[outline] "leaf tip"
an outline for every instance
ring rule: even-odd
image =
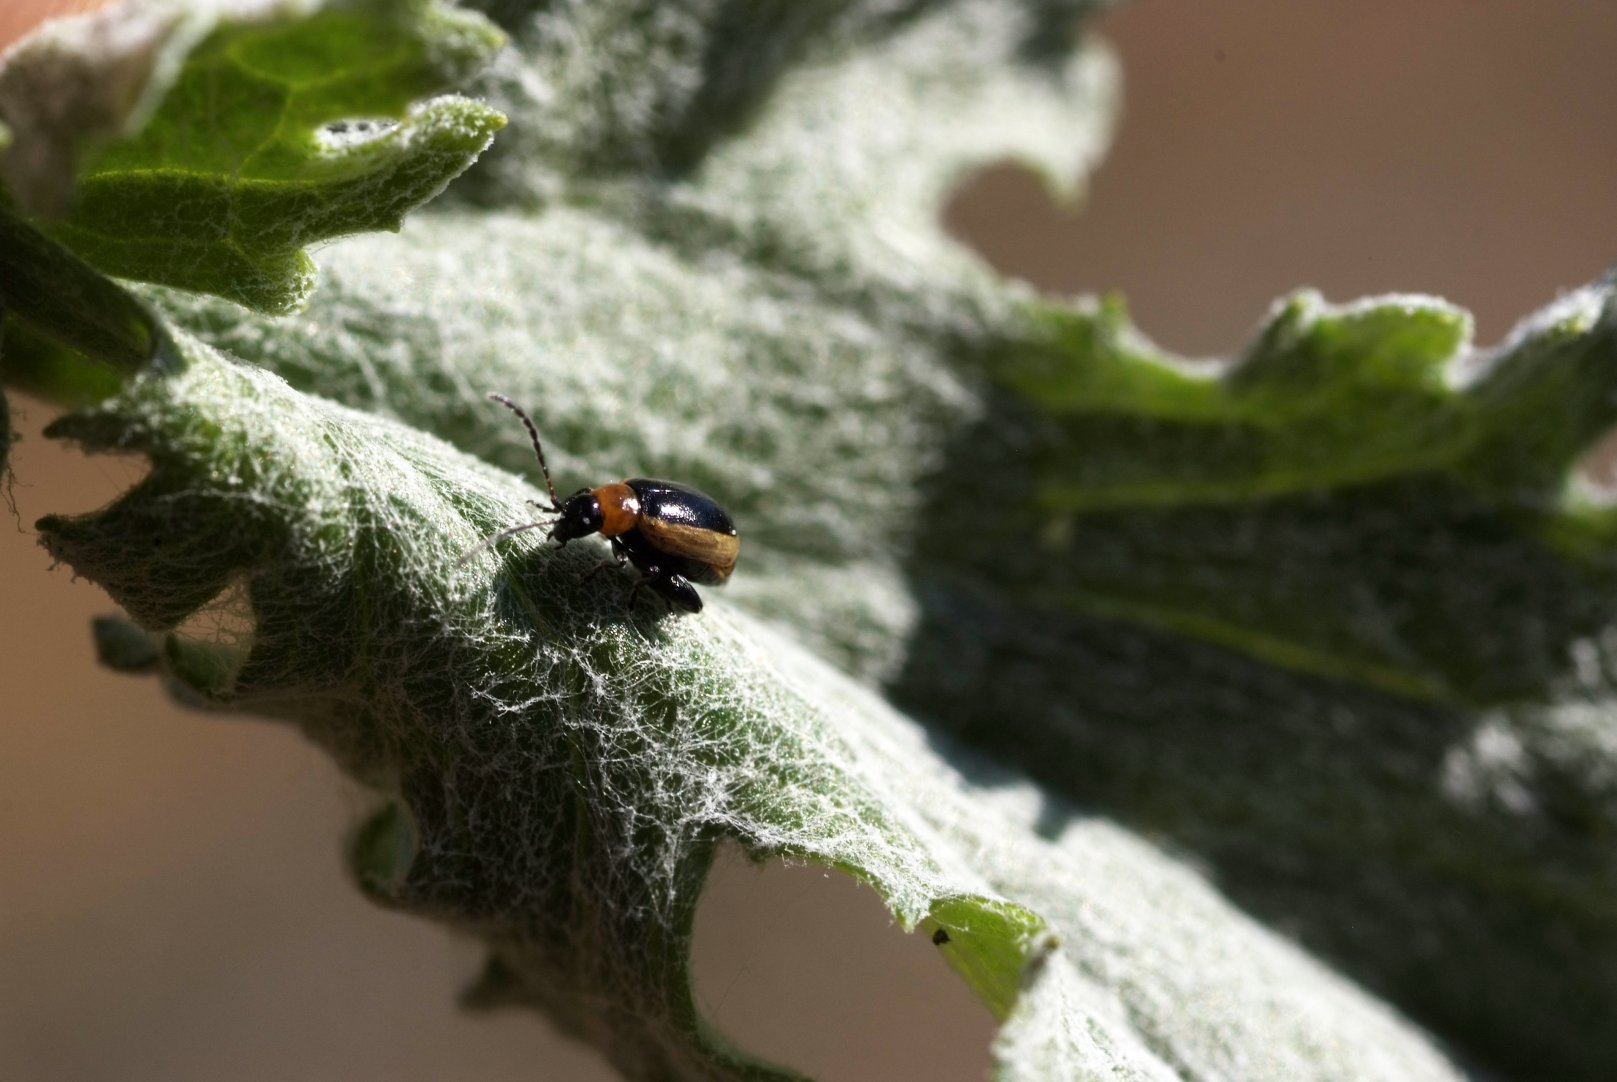
[[[161,661],[160,650],[150,634],[133,622],[118,616],[98,616],[92,620],[92,635],[98,660],[103,666],[118,672],[134,675],[146,674],[156,671]]]
[[[391,906],[397,903],[419,850],[420,832],[412,813],[403,801],[394,799],[365,821],[355,833],[348,847],[349,868],[361,890],[377,904]]]

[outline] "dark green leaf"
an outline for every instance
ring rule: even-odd
[[[93,358],[106,368],[109,389],[149,359],[152,339],[151,318],[137,301],[97,271],[16,217],[4,204],[0,202],[0,320],[7,346],[3,368],[8,382],[46,388],[66,381],[49,371],[56,362],[43,361],[27,366],[38,373],[34,380],[19,375],[28,358],[64,351]],[[67,392],[61,395],[67,401],[81,400]]]

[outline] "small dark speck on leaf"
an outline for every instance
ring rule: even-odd
[[[932,937],[932,942],[936,945],[941,946],[949,943],[952,939],[946,929],[940,927],[934,933]]]

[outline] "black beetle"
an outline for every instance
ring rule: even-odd
[[[528,430],[551,499],[549,507],[531,500],[532,506],[561,516],[552,522],[527,523],[502,530],[469,552],[468,556],[513,534],[550,525],[549,538],[562,544],[598,532],[610,540],[615,557],[597,566],[587,578],[606,568],[631,563],[642,573],[629,597],[631,604],[641,588],[649,586],[670,604],[696,614],[704,605],[692,583],[717,586],[726,582],[736,562],[741,542],[729,514],[713,499],[695,489],[668,481],[634,478],[579,490],[564,502],[559,500],[547,469],[537,429],[528,415],[507,397],[489,393],[488,398],[505,406],[518,416]]]

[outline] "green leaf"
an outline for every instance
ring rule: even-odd
[[[598,554],[521,539],[461,562],[480,538],[525,514],[523,485],[411,429],[332,405],[183,337],[159,350],[158,369],[101,406],[56,422],[48,434],[151,458],[152,473],[108,509],[39,523],[48,550],[103,586],[160,641],[164,672],[204,702],[293,719],[350,771],[393,798],[355,837],[351,856],[359,882],[381,903],[429,914],[490,944],[490,969],[468,996],[475,1005],[533,1004],[601,1047],[629,1077],[784,1078],[705,1027],[693,1001],[688,968],[693,911],[718,844],[736,841],[753,857],[813,861],[854,875],[879,891],[903,927],[947,932],[939,948],[1007,1025],[1003,1077],[1459,1078],[1424,1039],[1278,936],[1247,921],[1196,875],[1114,825],[1093,819],[1041,837],[1047,797],[961,749],[938,748],[919,727],[758,619],[721,604],[690,621],[625,610],[621,582],[583,579]],[[125,630],[101,627],[102,650],[124,668],[152,663]],[[245,641],[200,632],[233,615],[252,618]]]
[[[1,360],[8,382],[66,402],[92,401],[114,391],[124,376],[138,369],[151,355],[153,331],[151,318],[140,303],[97,271],[0,206],[0,319],[6,356]]]
[[[503,38],[482,19],[431,0],[338,0],[278,5],[238,5],[233,17],[188,11],[164,0],[146,0],[42,32],[10,54],[0,79],[0,112],[17,134],[0,174],[51,235],[107,274],[208,292],[264,312],[294,311],[313,289],[315,270],[305,247],[346,233],[397,228],[405,213],[438,193],[487,146],[504,117],[481,103],[453,96],[418,100],[465,79],[492,58]],[[128,36],[109,51],[121,68],[117,79],[90,75],[107,60],[109,36]],[[85,161],[75,173],[72,158],[88,149]]]
[[[1004,1024],[996,1052],[1002,1077],[1408,1078],[1453,1076],[1416,1030],[1252,921],[1293,936],[1494,1073],[1598,1079],[1617,1071],[1616,753],[1611,720],[1611,512],[1576,483],[1576,461],[1611,420],[1612,284],[1602,282],[1554,304],[1494,353],[1472,355],[1463,312],[1406,296],[1333,308],[1304,293],[1280,307],[1241,365],[1212,373],[1163,355],[1126,324],[1119,304],[1057,304],[995,279],[934,229],[938,199],[972,162],[1011,154],[1069,176],[1105,143],[1112,68],[1071,33],[1078,5],[981,0],[912,4],[490,5],[516,43],[480,84],[514,124],[447,207],[414,216],[399,237],[355,237],[322,251],[323,286],[300,319],[267,320],[206,296],[143,290],[181,344],[122,396],[59,431],[153,458],[152,477],[102,516],[48,522],[54,550],[109,587],[160,640],[152,651],[187,694],[292,719],[392,801],[352,842],[355,875],[376,897],[483,935],[495,956],[473,1002],[535,1004],[613,1054],[630,1077],[746,1076],[759,1068],[702,1025],[685,979],[690,913],[715,845],[830,864],[875,886],[905,926],[949,933],[940,948]],[[493,389],[533,409],[564,487],[632,474],[675,476],[720,496],[743,527],[743,568],[697,621],[627,616],[611,575],[578,585],[597,553],[541,549],[528,534],[460,568],[459,553],[524,515],[514,483],[450,455],[422,432],[532,476],[526,434],[481,395]],[[196,640],[191,615],[223,608],[251,615],[250,640]],[[221,361],[211,348],[262,363],[296,387]],[[103,653],[148,663],[101,632]]]
[[[1112,307],[1030,310],[1031,322],[984,368],[993,384],[978,422],[958,434],[939,475],[972,472],[1000,496],[991,521],[949,486],[936,489],[909,570],[923,609],[892,697],[1056,790],[1174,840],[1216,869],[1220,886],[1249,911],[1280,926],[1497,1068],[1524,1077],[1602,1078],[1617,1068],[1617,1045],[1600,1020],[1617,1008],[1617,725],[1613,724],[1617,575],[1609,502],[1578,477],[1578,462],[1613,420],[1617,294],[1610,279],[1561,298],[1485,355],[1464,350],[1464,322],[1445,304],[1403,297],[1331,309],[1306,295],[1280,308],[1244,361],[1223,372],[1193,371],[1144,345]]]

